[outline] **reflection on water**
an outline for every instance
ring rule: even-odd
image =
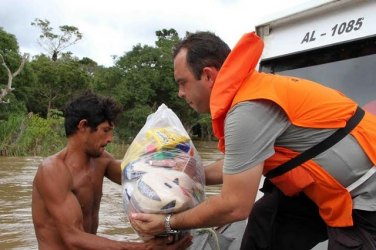
[[[31,215],[31,198],[32,182],[37,168],[42,159],[41,157],[0,157],[0,242],[0,249],[37,249],[37,244],[34,232]],[[125,215],[121,195],[121,187],[109,181],[105,180],[104,184],[99,226],[98,230],[98,234],[112,239],[121,240],[137,241],[138,237],[130,227],[129,223]],[[194,142],[197,148],[205,165],[216,160],[221,158],[221,154],[216,149],[216,143],[212,142]],[[218,192],[219,186],[207,188],[206,194],[211,195]]]

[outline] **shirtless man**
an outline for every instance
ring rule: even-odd
[[[120,161],[115,160],[105,149],[106,145],[112,141],[114,124],[122,109],[119,105],[109,98],[101,97],[91,93],[84,93],[83,95],[75,99],[68,104],[64,112],[66,137],[68,138],[66,147],[59,152],[45,159],[38,168],[33,184],[32,201],[32,216],[38,244],[40,250],[49,249],[148,249],[184,249],[191,244],[191,236],[186,236],[175,244],[168,244],[170,239],[154,239],[145,243],[125,242],[115,241],[96,235],[98,226],[99,212],[104,176],[116,183],[121,184],[121,176]]]

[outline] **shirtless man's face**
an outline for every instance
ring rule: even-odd
[[[98,125],[97,130],[91,130],[89,127],[85,143],[86,148],[86,152],[90,157],[94,157],[96,158],[102,155],[108,143],[112,141],[114,127],[106,121]]]

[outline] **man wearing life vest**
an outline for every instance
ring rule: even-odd
[[[211,113],[214,133],[219,140],[219,148],[224,154],[224,159],[206,168],[207,185],[223,183],[220,195],[210,197],[203,203],[192,209],[168,217],[166,222],[164,215],[134,214],[132,223],[139,232],[155,235],[164,232],[166,228],[174,230],[218,226],[250,217],[244,234],[241,249],[310,249],[320,242],[329,239],[329,249],[376,249],[376,123],[376,117],[358,107],[356,103],[337,91],[314,82],[298,78],[259,73],[255,69],[263,49],[263,41],[254,33],[245,34],[231,52],[226,43],[210,32],[197,32],[189,35],[174,48],[174,76],[179,86],[179,97],[184,98],[193,109],[200,113]],[[267,177],[263,188],[264,196],[255,203],[257,192],[262,174]]]

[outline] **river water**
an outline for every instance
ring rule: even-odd
[[[31,200],[32,182],[38,166],[43,159],[42,157],[0,157],[0,250],[13,249],[28,250],[33,249],[37,249],[37,242],[35,237],[31,215]],[[105,179],[103,190],[103,196],[101,204],[98,234],[111,239],[122,240],[137,241],[138,237],[131,228],[124,212],[121,191],[121,186],[113,183]],[[195,145],[200,154],[204,164],[207,164],[221,158],[221,154],[217,151],[215,142],[195,142]],[[218,193],[220,186],[215,186],[206,188],[206,194],[210,195]],[[119,155],[119,160],[123,157]]]

